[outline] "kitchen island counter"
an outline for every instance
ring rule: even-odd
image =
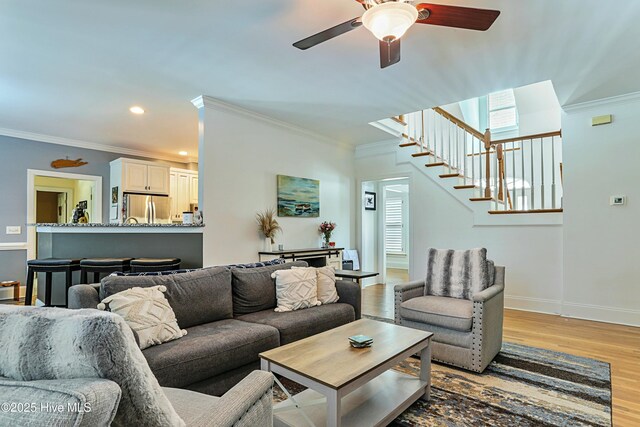
[[[51,233],[110,233],[108,234],[118,233],[202,233],[205,225],[185,224],[110,224],[86,223],[82,224],[66,223],[38,223],[33,225],[38,233],[44,232]]]
[[[48,224],[33,224],[37,234],[37,258],[179,258],[181,258],[181,268],[191,269],[202,267],[203,257],[203,226],[175,224]],[[65,287],[63,275],[54,274],[52,300],[53,305],[63,304]],[[80,283],[80,272],[74,272],[73,283]],[[44,301],[43,289],[38,288],[38,299]]]

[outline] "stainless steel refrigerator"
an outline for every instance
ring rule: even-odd
[[[170,205],[170,200],[169,196],[155,196],[135,194],[129,194],[125,193],[123,196],[124,208],[124,222],[134,222],[152,224],[171,224]],[[136,219],[132,221],[130,218]]]

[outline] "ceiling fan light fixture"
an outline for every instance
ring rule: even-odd
[[[382,41],[392,41],[401,38],[405,33],[416,21],[418,17],[418,12],[416,7],[403,1],[381,3],[367,10],[362,17],[363,25],[377,38]]]

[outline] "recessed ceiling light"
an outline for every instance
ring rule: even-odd
[[[145,111],[142,107],[138,106],[133,106],[128,110],[132,113],[137,114],[144,114],[145,112]]]
[[[186,151],[180,151],[178,154],[181,156],[187,156],[188,154],[188,152]]]

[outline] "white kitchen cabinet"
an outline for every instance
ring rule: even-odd
[[[147,180],[148,190],[154,194],[169,195],[169,188],[170,168],[165,166],[155,165],[148,165]]]
[[[136,193],[160,195],[168,195],[170,184],[170,167],[156,163],[138,160],[121,158],[111,162],[111,167],[112,181],[120,183],[121,191],[125,193]],[[119,177],[113,175],[120,175]]]
[[[147,183],[148,167],[146,164],[124,161],[123,162],[122,167],[123,173],[122,182],[123,192],[147,192]]]
[[[172,220],[178,222],[182,221],[182,216],[183,212],[188,212],[192,211],[192,205],[197,205],[198,195],[198,172],[185,169],[171,168],[170,172],[172,181],[170,192],[172,210],[171,215]]]

